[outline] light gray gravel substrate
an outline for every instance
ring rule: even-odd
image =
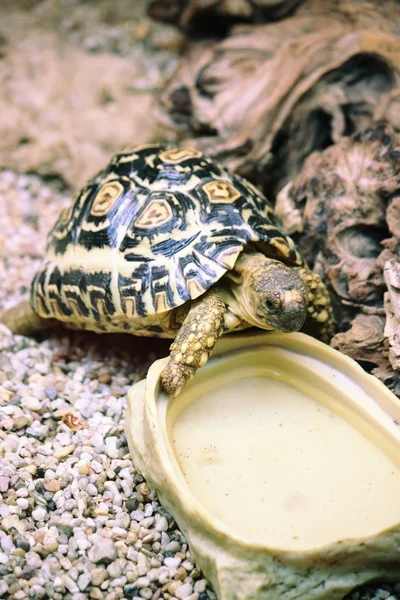
[[[123,423],[127,391],[134,382],[143,377],[150,362],[156,358],[156,344],[149,340],[58,331],[46,336],[42,342],[10,334],[6,328],[0,326],[0,597],[21,600],[25,598],[42,598],[82,600],[86,598],[113,600],[124,598],[156,600],[161,599],[214,600],[215,596],[193,563],[184,538],[132,465],[123,431]],[[0,282],[0,305],[12,306],[26,293],[33,273],[44,250],[46,236],[62,206],[69,202],[70,194],[63,194],[34,176],[19,176],[4,170],[0,175]],[[365,598],[397,600],[400,585],[391,588],[387,586],[352,593],[353,600]],[[77,431],[67,413],[77,416]]]
[[[194,565],[185,541],[169,515],[164,511],[132,465],[123,431],[123,422],[127,391],[134,382],[143,377],[150,362],[156,358],[151,341],[122,336],[114,338],[61,331],[49,335],[42,343],[19,336],[13,337],[4,326],[0,332],[0,519],[0,597],[69,599],[172,598],[198,600],[215,597]],[[6,171],[0,173],[1,237],[1,305],[12,306],[26,292],[36,265],[44,250],[46,236],[63,204],[69,201],[69,196],[58,193],[35,177],[18,176]],[[82,428],[75,432],[62,420],[68,412],[76,415]]]

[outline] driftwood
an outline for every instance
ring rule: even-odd
[[[400,38],[399,3],[391,0],[383,2],[341,0],[321,2],[311,0],[299,8],[293,16],[272,24],[235,27],[231,36],[218,43],[193,44],[177,70],[159,95],[158,112],[161,119],[173,132],[174,136],[200,148],[249,178],[267,192],[274,193],[298,173],[306,157],[314,150],[321,150],[345,136],[364,129],[372,122],[373,114],[386,97],[400,87]],[[392,118],[399,120],[398,114],[392,104]]]
[[[396,394],[400,394],[400,137],[390,125],[377,123],[375,127],[345,139],[319,153],[312,154],[307,160],[300,174],[278,194],[276,209],[287,230],[293,236],[315,270],[323,276],[329,287],[334,303],[338,332],[331,342],[334,347],[355,359],[389,386]]]
[[[190,29],[200,22],[204,23],[207,18],[210,27],[210,19],[214,21],[216,25],[223,28],[224,23],[229,24],[241,21],[257,23],[279,19],[284,17],[301,4],[303,0],[152,0],[149,6],[148,13],[152,18],[176,24],[186,29]],[[207,28],[205,27],[203,33],[207,33]]]
[[[159,96],[159,114],[164,123],[182,143],[198,147],[250,179],[274,199],[279,191],[277,209],[287,230],[292,233],[310,264],[326,280],[332,295],[338,325],[331,345],[357,360],[400,396],[400,142],[396,130],[400,132],[400,27],[398,2],[334,0],[324,2],[309,0],[297,9],[293,16],[273,24],[235,27],[231,36],[218,43],[193,43],[178,69]],[[198,1],[184,4],[192,7],[207,3]]]

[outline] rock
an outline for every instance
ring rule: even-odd
[[[135,584],[133,585],[126,585],[124,588],[124,598],[131,599],[137,597],[139,593],[139,589],[137,585]]]
[[[161,516],[156,522],[155,529],[156,531],[161,532],[166,532],[168,529],[168,523],[167,519],[163,516]]]
[[[144,588],[148,587],[149,583],[150,583],[147,577],[139,577],[136,582],[136,585],[140,588]]]
[[[45,521],[48,514],[44,507],[39,507],[32,511],[32,518],[36,521]]]
[[[30,421],[27,417],[23,416],[19,416],[21,417],[18,417],[14,420],[13,427],[14,430],[18,430],[22,429],[28,425]]]
[[[175,591],[175,595],[179,600],[186,598],[192,594],[193,588],[191,584],[189,583],[184,583]]]
[[[53,454],[54,458],[56,458],[59,460],[64,458],[70,454],[75,450],[75,444],[70,444],[70,445],[59,447]]]
[[[48,398],[51,400],[55,400],[57,397],[57,391],[55,387],[51,386],[50,386],[45,389],[45,393],[46,392]]]
[[[116,436],[112,436],[105,439],[106,452],[109,457],[114,459],[118,458],[119,454],[119,450],[117,448],[117,444],[118,440]]]
[[[137,564],[138,572],[139,576],[143,576],[147,574],[147,573],[150,569],[150,563],[148,559],[143,553],[139,552],[137,560]]]
[[[129,512],[135,511],[137,508],[138,504],[138,500],[135,498],[129,498],[126,502],[126,510]]]
[[[182,584],[180,581],[172,581],[168,586],[168,593],[172,595],[173,596],[175,596],[176,592],[178,589]]]
[[[125,513],[121,513],[115,518],[118,527],[125,529],[129,528],[130,522],[130,517],[129,515]]]
[[[96,564],[99,563],[110,564],[117,556],[116,548],[114,544],[111,540],[104,538],[99,537],[90,550],[88,554],[89,560]]]
[[[49,533],[46,533],[43,539],[43,545],[46,550],[50,553],[52,553],[56,552],[59,546],[59,544],[57,540],[54,536]]]
[[[7,491],[10,483],[10,478],[8,477],[0,477],[0,492],[4,493],[5,492]]]
[[[16,502],[19,507],[23,510],[26,510],[29,506],[29,502],[27,498],[17,498]]]
[[[100,464],[97,460],[93,460],[90,465],[94,472],[98,474],[99,474],[103,471],[103,467],[101,463]]]
[[[18,534],[19,535],[16,535],[13,541],[13,542],[16,547],[21,549],[25,551],[25,552],[29,552],[30,550],[30,544],[27,538],[22,535]]]
[[[81,592],[84,592],[89,585],[91,581],[92,577],[91,577],[90,573],[82,573],[78,578],[77,583],[78,587]]]
[[[98,507],[96,509],[95,507],[94,514],[97,516],[101,516],[108,515],[109,511],[109,508],[106,503],[100,503]]]
[[[6,535],[6,536],[0,538],[0,542],[1,546],[2,549],[9,554],[13,549],[14,547],[13,541],[12,541],[11,537]]]
[[[199,593],[205,592],[207,585],[207,583],[205,579],[201,579],[195,582],[194,589],[195,592],[201,594]]]
[[[32,396],[28,396],[21,399],[22,406],[23,406],[29,410],[33,411],[38,412],[42,409],[42,404],[36,397]]]
[[[92,580],[92,584],[95,586],[99,586],[107,579],[108,575],[106,570],[102,568],[95,568],[91,573]]]
[[[60,490],[61,488],[61,484],[60,480],[56,479],[44,479],[43,484],[46,490],[52,492],[56,492]]]
[[[115,579],[121,576],[122,574],[122,570],[121,566],[120,561],[116,561],[112,563],[107,567],[107,571],[111,578]]]
[[[136,567],[134,564],[130,563],[129,570],[126,571],[125,575],[129,583],[132,583],[136,581],[138,577],[138,572]]]
[[[15,528],[19,533],[23,533],[24,532],[26,528],[25,524],[21,521],[19,519],[16,515],[9,515],[11,516],[4,517],[0,522],[2,527],[4,531],[8,532],[11,528]]]
[[[31,551],[25,555],[26,563],[27,567],[33,568],[34,569],[38,569],[42,567],[43,562],[41,558],[38,553]]]
[[[174,568],[178,568],[180,565],[182,561],[181,558],[170,557],[166,557],[164,560],[164,564],[169,567]]]
[[[72,594],[79,592],[79,588],[76,582],[69,575],[65,574],[64,574],[63,578],[63,582],[66,589]]]

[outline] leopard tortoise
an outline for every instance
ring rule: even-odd
[[[29,334],[60,321],[70,328],[91,330],[97,332],[128,332],[136,335],[175,338],[171,346],[170,359],[163,372],[162,383],[167,392],[176,396],[198,368],[205,364],[220,334],[252,327],[287,332],[299,331],[307,316],[322,339],[328,339],[332,326],[332,311],[327,290],[318,276],[309,270],[290,237],[285,234],[277,217],[265,197],[246,180],[236,175],[195,149],[150,144],[129,148],[119,153],[77,194],[69,208],[64,209],[49,236],[46,255],[32,282],[31,299],[1,314],[0,320],[16,333]]]

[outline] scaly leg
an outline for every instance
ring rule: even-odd
[[[330,297],[327,289],[324,283],[321,279],[319,275],[305,268],[300,268],[299,273],[308,290],[308,300],[307,317],[304,330],[314,335],[322,341],[328,344],[333,334],[334,324],[334,320]]]
[[[0,313],[0,322],[8,327],[12,333],[19,335],[30,335],[42,330],[45,330],[55,326],[58,323],[53,319],[45,319],[38,316],[31,308],[29,301],[26,300],[19,303],[18,305]]]
[[[197,300],[193,302],[189,311],[171,347],[170,358],[161,375],[161,381],[165,391],[175,397],[180,393],[186,382],[192,378],[199,367],[205,365],[218,339],[223,331],[226,308],[218,289],[212,288]]]

